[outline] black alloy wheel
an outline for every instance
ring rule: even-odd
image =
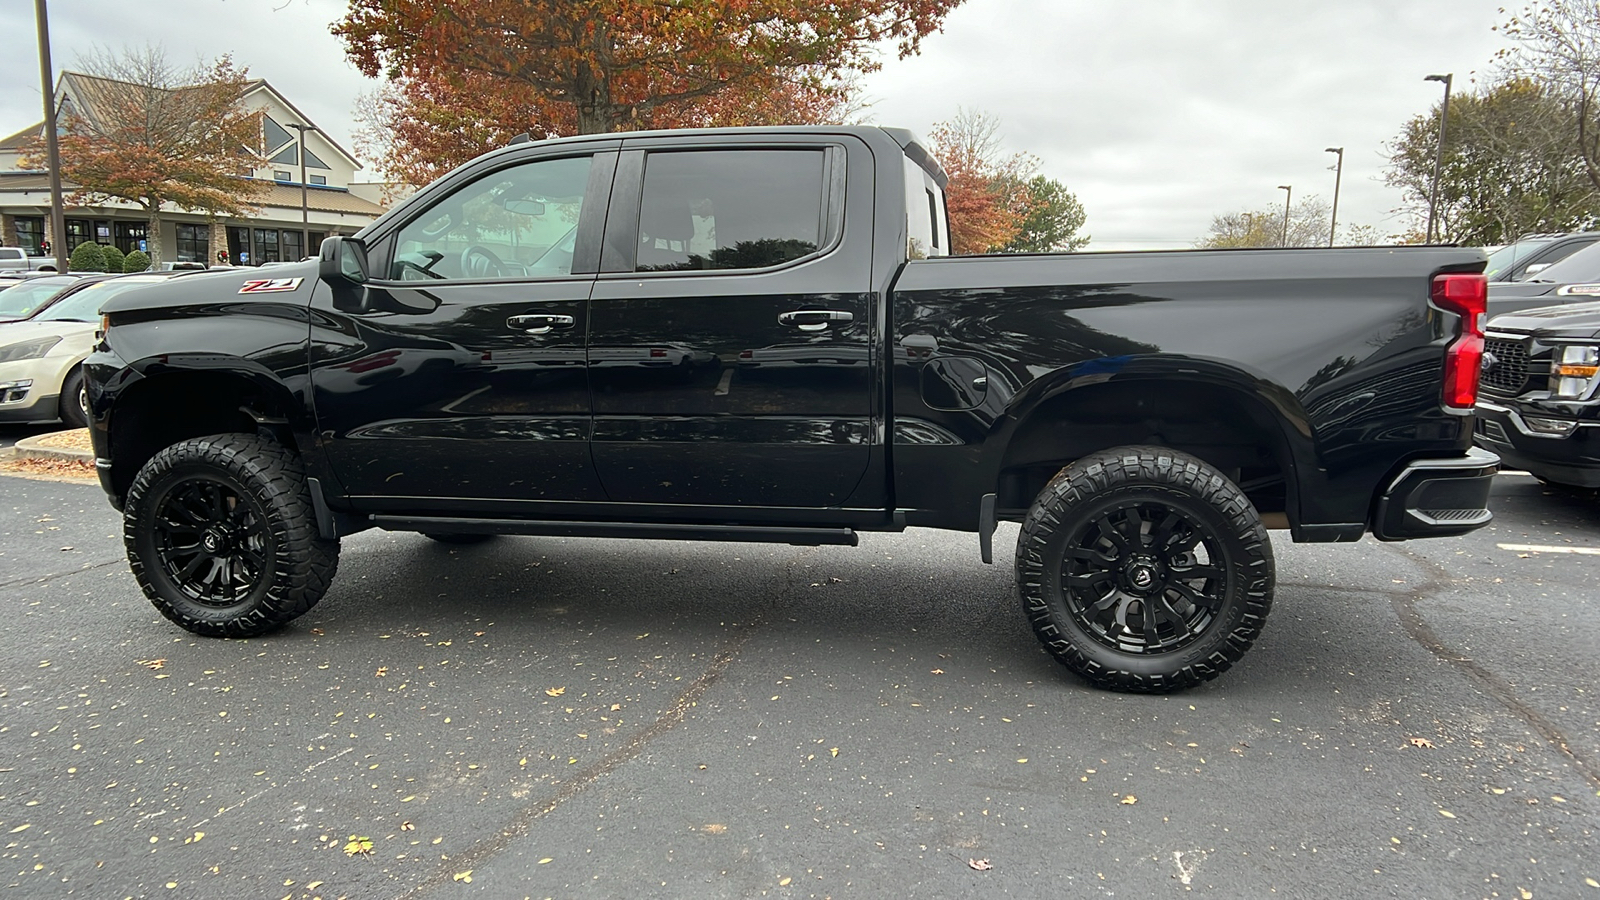
[[[1209,523],[1165,503],[1126,501],[1107,504],[1093,516],[1086,516],[1066,541],[1067,549],[1061,572],[1063,597],[1080,629],[1109,648],[1132,654],[1173,653],[1199,639],[1215,619],[1227,593],[1228,571],[1222,540]]]
[[[247,597],[260,582],[273,550],[271,534],[264,524],[264,515],[222,479],[202,475],[173,483],[156,502],[154,545],[163,571],[170,583],[195,603],[214,608],[232,607]]]
[[[1042,644],[1058,661],[1096,686],[1130,692],[1171,692],[1215,678],[1243,656],[1260,632],[1271,606],[1275,575],[1270,540],[1254,506],[1232,481],[1199,459],[1167,448],[1141,446],[1110,449],[1075,461],[1051,480],[1031,508],[1019,536],[1016,563],[1017,585],[1027,616]]]

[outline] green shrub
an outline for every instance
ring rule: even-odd
[[[119,272],[123,271],[124,256],[118,248],[112,245],[102,246],[102,251],[104,255],[106,263],[106,271],[111,272]]]
[[[69,270],[75,272],[107,272],[105,256],[100,245],[92,242],[84,242],[74,249],[69,258]]]
[[[122,271],[128,273],[143,272],[150,268],[151,262],[149,257],[141,251],[135,250],[126,255],[123,262]]]

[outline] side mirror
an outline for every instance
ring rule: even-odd
[[[1552,263],[1537,263],[1528,266],[1524,271],[1522,278],[1526,280],[1539,273],[1551,267]]]
[[[319,276],[323,281],[332,283],[339,281],[354,285],[362,285],[368,281],[367,259],[364,245],[354,237],[330,236],[322,242],[319,255]]]

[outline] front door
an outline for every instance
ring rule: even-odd
[[[882,489],[857,494],[873,455],[874,305],[870,282],[870,221],[848,222],[855,232],[845,236],[847,188],[871,207],[871,168],[849,172],[844,138],[820,138],[813,143],[675,150],[670,138],[626,145],[619,166],[599,280],[591,301],[588,361],[595,413],[594,458],[607,498],[618,503],[657,504],[660,516],[679,514],[665,507],[826,508],[881,505]]]
[[[331,462],[351,497],[373,509],[517,515],[535,504],[604,500],[588,452],[591,417],[583,347],[599,232],[590,219],[602,215],[616,155],[584,153],[518,163],[488,172],[450,193],[387,238],[380,238],[374,276],[357,311],[329,310],[327,327],[313,327],[313,376],[316,410]],[[582,274],[580,236],[594,228],[589,274]]]

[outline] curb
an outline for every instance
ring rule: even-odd
[[[17,441],[13,449],[12,459],[18,460],[31,459],[57,461],[75,461],[94,465],[95,458],[92,451],[86,451],[40,446],[40,442],[61,434],[69,434],[76,430],[37,435]]]

